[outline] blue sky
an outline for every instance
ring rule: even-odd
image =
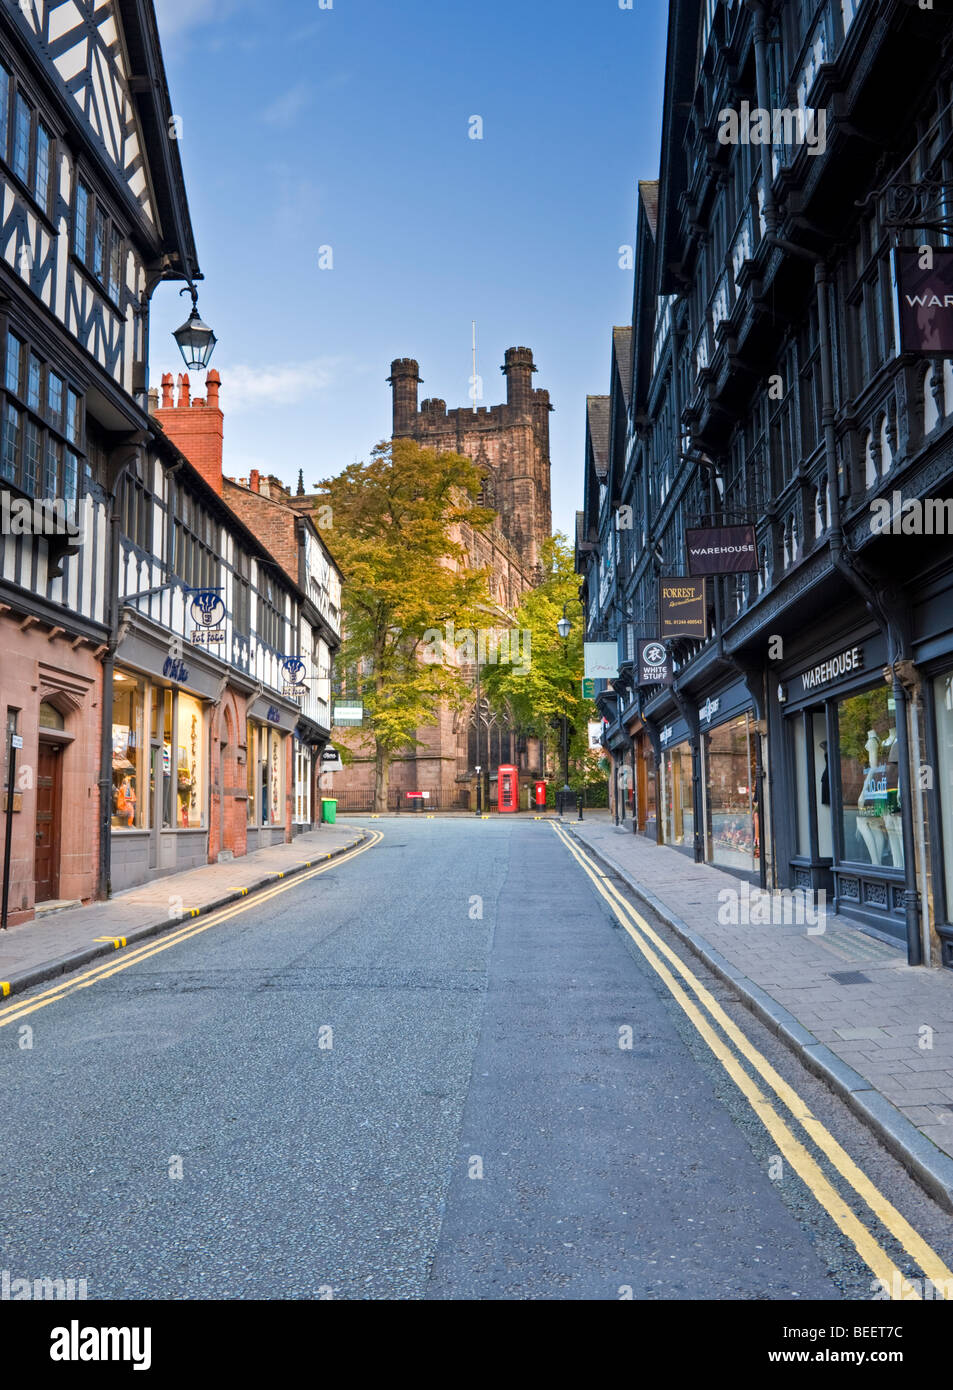
[[[662,0],[635,0],[632,11],[608,0],[336,0],[330,10],[306,0],[155,0],[174,109],[182,120],[181,149],[204,283],[199,308],[220,339],[212,362],[223,376],[226,472],[243,477],[253,466],[293,482],[302,466],[307,487],[361,457],[390,432],[389,364],[394,357],[417,357],[424,381],[420,397],[442,396],[450,407],[468,404],[473,318],[486,405],[504,400],[503,352],[511,344],[532,347],[539,370],[534,382],[552,392],[553,526],[569,532],[581,501],[585,396],[607,391],[612,324],[630,321],[633,273],[619,269],[619,245],[633,242],[637,181],[658,174],[666,6]],[[181,366],[170,332],[186,317],[189,301],[162,285],[152,301],[151,379]],[[483,140],[467,136],[474,114],[483,118]],[[322,246],[332,247],[333,269],[318,268]]]

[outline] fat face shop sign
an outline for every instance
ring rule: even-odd
[[[853,672],[863,668],[863,649],[854,646],[801,673],[802,694],[825,686]]]

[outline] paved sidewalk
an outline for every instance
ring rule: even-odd
[[[163,877],[85,907],[66,909],[0,932],[0,996],[15,994],[118,949],[116,942],[132,943],[177,925],[180,920],[203,914],[244,896],[282,876],[296,873],[329,857],[336,857],[368,837],[361,825],[326,825],[298,836],[291,843],[272,846],[246,856]]]
[[[720,975],[731,982],[755,1011],[798,1052],[808,1067],[828,1081],[931,1192],[953,1210],[953,1125],[953,973],[906,966],[905,949],[868,934],[847,919],[830,914],[815,925],[729,925],[718,922],[728,914],[719,893],[727,889],[737,893],[743,924],[745,896],[757,891],[725,871],[695,863],[677,851],[656,845],[601,818],[569,823],[569,829],[620,875]]]

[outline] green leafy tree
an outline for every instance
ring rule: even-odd
[[[397,754],[419,745],[418,729],[437,722],[441,703],[457,709],[467,700],[468,687],[451,645],[434,660],[425,635],[452,622],[461,628],[473,624],[488,595],[486,571],[467,567],[467,549],[461,538],[467,527],[486,526],[494,514],[476,503],[483,474],[469,459],[454,453],[427,450],[407,438],[378,444],[368,461],[352,464],[336,477],[319,483],[314,506],[331,508],[332,548],[344,575],[342,598],[344,634],[338,660],[343,669],[356,672],[365,712],[364,726],[343,737],[345,749],[354,752],[351,741],[372,740],[375,760],[375,811],[386,811],[390,765]]]
[[[569,733],[570,782],[579,787],[600,777],[598,756],[588,752],[588,721],[601,717],[592,701],[582,699],[584,612],[578,596],[579,579],[574,570],[572,549],[565,535],[557,532],[544,546],[541,560],[543,579],[537,587],[526,592],[511,618],[512,626],[530,633],[531,657],[528,668],[504,664],[486,666],[482,674],[488,697],[495,710],[509,712],[522,733],[545,739],[557,750],[558,777],[562,785],[562,721],[565,714]],[[565,642],[558,634],[557,625],[564,611],[572,626]]]

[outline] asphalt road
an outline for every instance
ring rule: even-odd
[[[0,1266],[14,1278],[86,1278],[90,1298],[785,1299],[871,1298],[872,1271],[795,1174],[775,1172],[776,1145],[547,823],[407,818],[377,822],[381,843],[194,936],[0,1027]],[[691,967],[928,1240],[950,1260],[950,1224],[859,1124],[694,960]],[[893,1258],[904,1255],[879,1232]]]

